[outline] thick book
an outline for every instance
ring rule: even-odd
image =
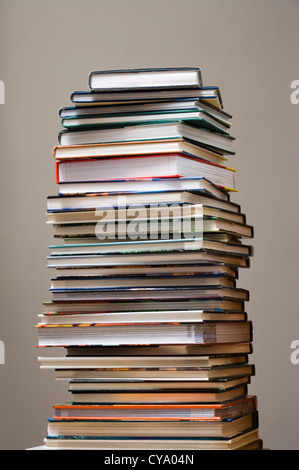
[[[95,71],[91,72],[89,76],[89,88],[94,91],[109,90],[127,90],[161,88],[176,88],[195,87],[202,86],[202,80],[201,69],[198,67],[175,67],[171,68],[148,68]]]
[[[175,139],[187,139],[222,154],[234,154],[233,145],[235,138],[227,134],[215,132],[178,120],[179,121],[165,122],[142,123],[129,125],[122,125],[106,127],[98,129],[76,130],[61,130],[58,136],[58,141],[59,145],[80,145],[104,143],[126,142],[137,141],[153,141]]]
[[[59,436],[84,436],[95,437],[99,436],[104,437],[112,436],[135,437],[166,437],[168,438],[182,436],[186,438],[194,437],[215,438],[230,438],[235,436],[246,430],[251,430],[257,428],[258,424],[258,413],[256,411],[234,419],[219,421],[195,421],[189,420],[183,421],[179,420],[161,421],[158,422],[153,420],[148,421],[125,420],[117,421],[64,419],[54,420],[53,418],[48,421],[48,435]]]
[[[62,161],[67,160],[100,158],[148,155],[177,153],[194,157],[220,165],[225,166],[227,159],[223,154],[213,151],[189,141],[185,139],[172,139],[168,140],[150,141],[141,142],[135,141],[79,145],[66,145],[53,147],[53,156],[55,160]],[[172,177],[172,182],[175,182]]]
[[[38,346],[42,347],[57,346],[82,346],[109,345],[114,346],[124,344],[136,345],[141,344],[188,344],[233,343],[252,342],[252,323],[249,321],[245,322],[226,322],[204,323],[155,323],[118,324],[96,323],[98,324],[63,325],[47,325],[37,324],[38,336]]]
[[[220,90],[218,86],[205,86],[203,87],[196,87],[176,89],[171,88],[162,90],[161,89],[149,90],[135,90],[115,91],[107,90],[100,92],[90,91],[76,91],[71,94],[70,99],[77,106],[85,106],[114,105],[118,104],[144,102],[171,101],[179,99],[191,99],[203,101],[221,110],[223,109],[223,102]]]
[[[208,450],[228,450],[232,451],[241,450],[260,450],[263,446],[263,442],[259,438],[259,431],[256,429],[243,432],[232,438],[215,438],[211,439],[207,438],[181,437],[171,438],[153,437],[148,438],[136,437],[127,438],[123,437],[101,437],[99,436],[90,438],[86,436],[78,438],[74,437],[48,436],[45,440],[45,449],[53,450],[70,450],[74,449],[87,450],[123,450],[127,451],[136,450],[148,450],[158,451],[156,450],[167,451],[172,450],[176,451],[189,450],[193,451]]]
[[[156,155],[128,156],[120,157],[76,160],[60,161],[56,162],[56,180],[57,184],[65,183],[92,182],[115,179],[116,175],[120,180],[126,179],[149,178],[199,177],[203,177],[209,180],[214,184],[223,188],[236,189],[235,180],[235,174],[236,170],[225,166],[219,165],[192,157],[180,154],[154,154]]]
[[[220,421],[226,419],[230,419],[241,416],[256,410],[257,406],[257,401],[255,396],[249,396],[238,400],[234,400],[224,404],[164,404],[124,405],[119,404],[111,405],[94,405],[84,404],[80,405],[62,404],[57,404],[53,406],[53,419],[77,419],[120,420],[124,419],[139,420],[200,420],[211,420]]]

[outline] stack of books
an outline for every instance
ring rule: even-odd
[[[39,358],[41,368],[56,370],[56,379],[68,381],[69,403],[54,404],[45,441],[45,449],[195,449],[261,449],[262,442],[259,436],[257,398],[248,394],[248,386],[256,369],[249,359],[252,349],[252,324],[247,315],[245,306],[250,297],[247,289],[237,287],[239,269],[249,267],[253,251],[249,240],[253,237],[253,227],[248,224],[240,206],[230,199],[236,189],[235,170],[229,167],[228,160],[234,153],[233,138],[230,134],[232,116],[224,111],[219,87],[203,86],[201,69],[185,68],[128,70],[92,72],[89,77],[89,91],[71,94],[72,106],[60,109],[63,129],[59,135],[59,144],[54,149],[58,194],[47,198],[47,222],[53,227],[55,242],[50,248],[48,264],[55,274],[51,280],[51,301],[45,303],[38,325],[38,347],[45,348],[59,347],[63,354],[54,357],[45,355]]]

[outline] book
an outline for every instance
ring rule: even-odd
[[[126,217],[121,213],[122,218],[134,217],[136,211],[151,208],[153,213],[149,211],[145,214],[147,219],[151,216],[156,218],[169,216],[174,210],[179,211],[184,215],[184,208],[187,215],[219,215],[219,212],[211,212],[213,208],[229,212],[237,213],[241,213],[241,206],[234,202],[216,197],[208,192],[187,190],[182,190],[152,191],[136,191],[124,193],[121,192],[80,194],[47,196],[47,212],[51,211],[58,212],[64,209],[75,211],[84,209],[88,210],[105,209],[105,212],[120,209],[126,212]],[[246,216],[242,213],[241,217],[234,219],[235,222],[246,223]],[[209,212],[203,213],[204,209]],[[181,205],[183,204],[188,205],[188,207]],[[206,208],[201,207],[201,205],[206,206]],[[131,205],[131,209],[136,209],[129,211]],[[230,217],[226,214],[226,218]]]
[[[177,288],[168,287],[154,288],[148,287],[122,288],[80,288],[50,289],[52,293],[52,300],[57,301],[80,301],[84,299],[92,301],[113,301],[122,302],[142,299],[148,301],[152,301],[164,299],[168,302],[172,300],[180,301],[181,300],[207,299],[211,298],[226,299],[235,299],[239,301],[249,301],[249,291],[241,288],[229,288],[219,285],[215,286],[189,286]]]
[[[64,210],[72,210],[72,213],[84,210],[94,211],[104,209],[106,218],[111,215],[110,219],[115,220],[116,216],[121,219],[127,219],[136,217],[136,212],[144,210],[141,215],[145,214],[145,219],[168,217],[174,213],[176,217],[179,216],[193,216],[197,215],[214,216],[220,217],[221,212],[214,211],[215,209],[241,215],[225,214],[222,218],[236,217],[230,220],[241,223],[245,223],[246,219],[245,214],[241,213],[241,209],[240,205],[231,201],[220,199],[211,194],[199,191],[182,190],[152,191],[141,191],[122,193],[123,192],[102,193],[80,194],[47,196],[47,212],[58,212]],[[93,220],[85,217],[80,220]],[[115,211],[124,211],[119,213]]]
[[[232,115],[221,109],[198,99],[175,99],[171,101],[167,100],[141,102],[116,104],[93,106],[72,106],[64,107],[59,110],[59,118],[70,118],[104,116],[116,116],[141,114],[180,111],[184,110],[187,111],[195,110],[204,112],[230,127],[231,123]]]
[[[244,256],[252,256],[252,248],[250,245],[238,244],[228,244],[202,238],[153,240],[143,240],[127,241],[124,236],[124,241],[120,238],[113,241],[106,241],[102,240],[98,242],[93,241],[89,242],[87,238],[83,243],[79,238],[79,244],[71,240],[72,243],[61,245],[52,245],[48,248],[51,250],[51,256],[94,254],[109,254],[120,253],[118,254],[135,253],[159,252],[191,251],[210,250]]]
[[[147,263],[151,265],[156,264],[183,264],[187,263],[192,264],[218,262],[223,263],[236,268],[248,268],[250,265],[250,257],[217,251],[211,250],[206,250],[196,251],[192,250],[183,252],[163,252],[161,251],[156,253],[152,252],[146,253],[122,253],[121,255],[108,253],[104,254],[86,254],[73,256],[51,255],[47,256],[47,266],[53,268],[68,268],[110,266],[143,265]]]
[[[202,86],[202,79],[200,67],[174,67],[172,68],[152,68],[130,69],[116,70],[94,71],[89,74],[89,88],[92,90],[115,90],[138,89],[165,88],[174,87],[174,88]]]
[[[59,368],[55,369],[57,379],[71,380],[75,379],[80,380],[89,380],[118,383],[118,385],[125,383],[136,384],[138,389],[139,384],[147,382],[151,384],[164,382],[168,387],[168,383],[176,383],[176,387],[179,388],[181,383],[188,383],[188,388],[190,383],[194,383],[198,384],[200,388],[210,389],[212,383],[214,384],[214,388],[218,388],[222,386],[225,381],[233,382],[243,379],[246,381],[250,378],[255,375],[255,368],[253,364],[237,364],[233,365],[210,367],[168,368],[145,368],[135,369],[123,367],[124,368],[95,368],[89,369],[81,368]]]
[[[74,288],[78,289],[91,288],[103,289],[106,287],[110,288],[131,287],[161,287],[174,286],[178,287],[187,286],[211,286],[236,287],[235,279],[225,275],[195,276],[176,276],[152,277],[149,276],[141,277],[136,276],[111,278],[97,277],[80,278],[76,277],[51,278],[50,290],[63,289],[70,289]]]
[[[201,393],[201,396],[206,397],[210,394],[220,394],[229,392],[234,389],[242,387],[247,387],[251,382],[251,378],[255,371],[252,367],[248,369],[250,375],[234,376],[234,368],[222,368],[222,374],[230,372],[231,376],[228,373],[227,377],[208,377],[208,373],[205,377],[188,377],[182,378],[178,377],[173,379],[165,377],[160,378],[152,377],[113,377],[107,378],[101,377],[101,369],[77,369],[65,368],[63,369],[58,367],[55,371],[57,380],[67,380],[69,384],[69,392],[79,390],[84,386],[87,392],[92,393],[95,389],[99,392],[128,392],[132,391],[145,393],[152,392],[152,393],[161,391],[166,392],[194,392]],[[209,374],[214,370],[209,368]],[[41,362],[43,368],[47,368]]]
[[[171,239],[176,237],[180,238],[183,236],[187,238],[194,236],[204,236],[210,239],[210,234],[229,234],[238,238],[225,240],[228,243],[233,243],[236,239],[243,238],[253,238],[253,227],[243,224],[228,221],[230,220],[213,217],[202,219],[199,225],[195,219],[182,218],[159,220],[155,219],[155,230],[151,225],[151,219],[146,221],[142,221],[138,219],[138,224],[142,224],[142,228],[138,227],[138,231],[129,229],[129,221],[107,222],[90,223],[68,224],[54,224],[54,238],[90,238],[99,239],[99,228],[105,229],[105,238],[115,238],[119,234],[130,233],[130,239],[164,238],[168,235]],[[101,233],[104,237],[103,229]]]
[[[199,437],[209,437],[218,438],[222,437],[231,438],[247,430],[257,429],[258,421],[258,415],[256,411],[234,419],[229,420],[217,421],[160,421],[158,426],[156,421],[140,421],[132,420],[114,421],[62,419],[57,420],[49,419],[48,424],[48,435],[59,436],[106,437],[111,436],[134,437],[166,437],[168,438],[182,436],[186,438]]]
[[[236,170],[192,157],[179,154],[159,154],[144,156],[120,157],[92,159],[60,161],[56,162],[56,182],[59,184],[64,183],[95,182],[98,180],[108,180],[115,179],[116,174],[119,179],[134,178],[147,178],[150,174],[152,178],[165,178],[203,176],[214,184],[223,188],[235,189],[235,174]]]
[[[80,268],[56,268],[57,277],[74,277],[78,276],[82,277],[97,276],[120,276],[127,275],[125,276],[138,275],[153,275],[184,274],[188,275],[197,274],[225,274],[236,279],[238,278],[238,269],[219,263],[209,264],[176,265],[159,265],[153,266],[149,265],[145,266],[124,266],[98,267],[90,268],[86,267]]]
[[[162,300],[141,300],[133,302],[129,301],[124,301],[120,302],[100,300],[93,302],[86,299],[79,301],[70,301],[70,300],[43,302],[44,313],[56,314],[57,313],[82,313],[86,312],[90,313],[119,312],[132,312],[141,311],[145,312],[154,311],[169,311],[170,308],[172,311],[185,310],[197,310],[197,309],[221,311],[232,311],[237,312],[244,311],[244,301],[237,299],[225,298],[221,297],[217,298],[213,297],[212,299],[198,299],[180,300],[172,301],[168,299],[166,301]]]
[[[247,395],[247,387],[240,387],[227,391],[205,393],[201,392],[176,390],[178,391],[154,391],[149,392],[137,390],[129,390],[125,392],[119,391],[108,392],[101,390],[96,390],[91,393],[89,389],[84,389],[84,381],[81,385],[82,389],[71,391],[72,395],[72,404],[83,404],[87,403],[92,404],[150,404],[167,404],[218,403],[223,403],[226,401],[235,400]]]
[[[252,343],[231,343],[229,344],[207,344],[202,346],[200,345],[160,345],[150,346],[146,345],[132,346],[106,346],[88,347],[84,348],[80,347],[67,347],[67,357],[88,356],[90,357],[95,356],[127,356],[169,356],[204,356],[205,358],[215,356],[221,356],[221,362],[227,360],[222,356],[243,355],[253,354]],[[231,384],[233,387],[235,384]]]
[[[249,396],[238,400],[234,400],[228,403],[220,404],[181,404],[177,405],[171,404],[142,404],[144,405],[134,404],[95,405],[87,404],[78,405],[72,404],[56,404],[53,408],[53,418],[57,420],[60,419],[81,419],[85,420],[89,419],[96,420],[121,420],[129,418],[131,420],[148,420],[152,421],[163,420],[210,420],[220,421],[226,419],[230,419],[255,411],[257,405],[255,396]]]
[[[80,159],[79,160],[95,158],[107,158],[131,156],[179,153],[215,163],[223,166],[227,160],[225,156],[215,150],[211,150],[196,143],[181,138],[181,139],[156,140],[140,141],[113,142],[93,144],[71,145],[58,145],[52,149],[53,158],[59,161]]]
[[[95,437],[91,438],[85,437],[76,438],[72,437],[48,436],[45,440],[45,446],[47,450],[66,450],[70,449],[91,450],[95,449],[100,450],[163,450],[161,451],[173,450],[177,451],[184,450],[227,450],[231,451],[242,450],[261,449],[263,444],[259,437],[259,430],[250,430],[246,432],[243,432],[232,438],[211,439],[205,438],[186,438],[182,437],[170,438],[144,438],[136,437],[132,438],[114,437],[109,438]]]
[[[104,356],[100,356],[101,348],[98,348],[98,355],[90,356],[85,355],[81,356],[79,354],[80,348],[77,348],[77,356],[55,357],[39,357],[39,361],[41,369],[52,369],[56,370],[61,369],[85,369],[89,370],[96,369],[123,369],[127,368],[132,370],[136,369],[169,368],[179,368],[214,367],[245,364],[249,361],[247,355],[219,356],[178,356],[142,355]],[[97,382],[92,384],[97,385]]]
[[[60,346],[109,345],[113,346],[124,344],[136,345],[141,344],[197,344],[245,342],[250,342],[252,339],[252,323],[249,321],[245,322],[237,322],[193,323],[186,322],[176,323],[167,323],[159,322],[155,323],[117,324],[99,323],[95,324],[63,325],[49,325],[39,324],[36,326],[38,330],[38,345],[42,347],[49,346]]]
[[[58,195],[70,195],[105,194],[103,193],[129,194],[135,192],[144,192],[148,193],[160,191],[160,192],[173,191],[188,191],[205,195],[210,195],[220,200],[226,201],[230,200],[229,192],[219,187],[202,177],[192,177],[190,178],[178,177],[176,178],[157,178],[114,180],[106,180],[95,182],[63,183],[58,185]]]
[[[133,313],[121,312],[114,314],[110,313],[97,313],[87,312],[80,314],[70,312],[66,315],[60,314],[40,314],[39,319],[41,324],[50,324],[54,325],[61,324],[102,323],[108,322],[109,323],[139,323],[163,321],[170,322],[172,321],[179,322],[183,320],[202,322],[211,321],[247,321],[247,314],[244,312],[214,312],[190,311],[186,311],[160,312],[137,312]]]
[[[138,141],[142,142],[175,139],[186,139],[196,143],[224,155],[234,154],[233,147],[233,142],[235,138],[227,134],[215,132],[209,130],[195,125],[195,120],[192,125],[177,119],[177,121],[159,121],[151,123],[141,123],[129,125],[122,125],[106,127],[98,129],[76,130],[63,130],[59,132],[58,139],[59,145],[81,145],[102,143],[125,142]]]
[[[234,393],[237,390],[246,389],[250,383],[252,377],[248,376],[243,376],[236,378],[228,378],[205,381],[195,380],[172,380],[174,381],[166,380],[143,379],[138,378],[130,380],[122,379],[108,380],[110,379],[92,378],[79,379],[73,378],[69,378],[69,391],[74,394],[83,392],[83,390],[91,394],[95,392],[104,394],[117,393],[155,393],[171,394],[180,391],[183,393],[196,393],[200,394],[200,398],[205,401],[211,398],[210,402],[218,402],[224,397]],[[61,371],[66,369],[55,369]],[[68,369],[73,371],[76,369]]]
[[[113,381],[130,383],[143,381],[162,382],[177,382],[177,386],[182,382],[188,381],[199,383],[205,383],[210,385],[210,381],[214,382],[217,381],[218,385],[225,380],[235,380],[241,378],[247,378],[255,375],[255,368],[253,364],[238,365],[222,366],[204,368],[185,368],[159,369],[157,368],[152,370],[143,368],[139,370],[134,369],[102,369],[56,369],[56,379],[78,379],[83,380],[88,379],[105,380],[109,382]]]
[[[201,160],[225,166],[228,159],[224,155],[183,139],[172,139],[168,140],[150,141],[141,142],[135,141],[80,145],[60,145],[53,148],[53,158],[57,161],[76,160],[100,158],[109,158],[130,156],[172,154],[181,154],[197,158]],[[133,187],[142,185],[142,189],[147,186],[146,181],[156,181],[160,179],[156,178],[148,178],[144,180],[137,179],[135,183],[133,177],[123,181],[117,180],[120,183],[128,182],[127,187],[131,186]],[[167,189],[168,185],[172,190],[172,185],[176,186],[176,178],[169,178],[170,181],[160,180],[160,185],[161,189]],[[218,191],[219,196],[224,196],[224,191]],[[111,182],[111,186],[115,185],[115,178]],[[197,177],[193,177],[195,184]],[[158,182],[154,183],[158,186]],[[116,190],[119,191],[119,186]]]
[[[204,112],[195,110],[197,111],[185,111],[159,112],[144,114],[131,114],[118,116],[96,116],[68,117],[61,120],[62,127],[72,130],[73,129],[80,130],[85,129],[100,128],[104,126],[124,124],[134,125],[138,123],[147,123],[160,121],[161,122],[165,121],[169,122],[176,121],[183,121],[192,125],[197,126],[221,133],[229,135],[229,125],[216,119]]]
[[[203,87],[196,87],[180,89],[173,89],[137,90],[115,91],[107,90],[100,92],[96,92],[91,90],[85,91],[76,91],[71,93],[70,100],[77,106],[95,106],[113,104],[138,103],[154,101],[171,101],[179,99],[198,99],[215,107],[221,110],[223,109],[223,101],[219,86],[205,86]]]

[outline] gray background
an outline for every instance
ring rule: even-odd
[[[68,400],[67,383],[55,382],[54,373],[40,370],[36,357],[44,352],[36,349],[37,337],[35,326],[44,300],[50,300],[48,289],[51,273],[45,268],[48,245],[53,242],[51,228],[46,226],[46,196],[56,194],[52,149],[56,144],[60,124],[57,113],[60,107],[70,105],[69,96],[74,90],[86,90],[89,71],[97,69],[172,66],[198,66],[202,68],[204,85],[220,85],[226,111],[234,115],[232,133],[237,139],[235,145],[237,154],[229,163],[238,169],[237,180],[239,191],[233,198],[247,215],[248,222],[255,227],[255,254],[250,271],[241,271],[239,286],[250,289],[251,297],[247,310],[254,325],[254,353],[251,359],[256,365],[256,374],[249,391],[259,397],[260,433],[266,447],[272,449],[298,449],[299,422],[298,406],[299,367],[290,363],[290,343],[299,337],[297,299],[298,249],[294,242],[298,236],[297,188],[299,142],[298,135],[299,107],[290,103],[291,82],[299,78],[298,48],[299,38],[299,0],[106,0],[0,0],[0,78],[6,85],[6,104],[0,106],[0,174],[1,236],[0,253],[1,293],[0,340],[4,341],[6,349],[6,364],[0,366],[0,448],[5,449],[21,449],[41,445],[46,433],[47,419],[52,415],[52,404]]]

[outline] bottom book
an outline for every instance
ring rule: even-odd
[[[153,438],[149,439],[141,438],[122,438],[118,437],[110,438],[98,438],[46,437],[45,442],[45,450],[127,450],[183,450],[258,450],[262,448],[262,441],[259,437],[259,430],[250,430],[229,439],[196,439],[192,438],[188,439],[184,438]]]

